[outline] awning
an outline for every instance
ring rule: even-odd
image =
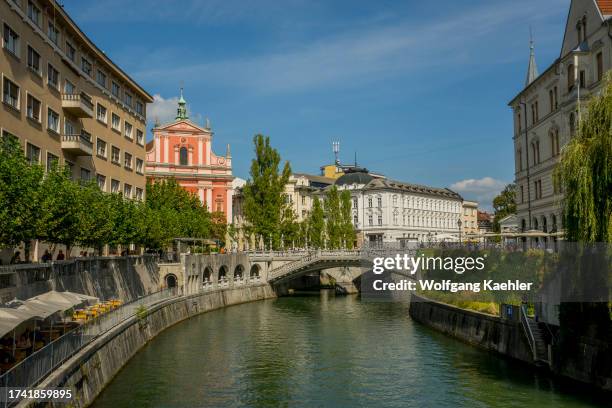
[[[29,299],[28,302],[33,302],[39,304],[55,304],[60,306],[64,309],[62,311],[68,310],[77,306],[94,304],[99,302],[99,299],[95,297],[77,293],[67,291],[63,292],[55,291],[50,291]]]
[[[1,307],[0,310],[0,337],[4,337],[8,333],[14,330],[21,325],[31,320],[38,320],[38,317],[26,311],[10,308]]]

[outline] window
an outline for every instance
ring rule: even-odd
[[[113,113],[112,113],[111,117],[112,119],[111,123],[112,129],[116,130],[120,132],[120,118],[117,114]]]
[[[370,215],[368,215],[368,222],[369,226],[373,226],[373,217],[370,213]]]
[[[120,97],[120,87],[117,83],[113,81],[112,84],[111,89],[112,95],[118,98]]]
[[[69,59],[73,62],[75,62],[76,52],[76,50],[74,46],[73,46],[68,42],[66,42],[66,54]]]
[[[92,66],[90,62],[86,59],[83,56],[81,59],[81,68],[83,72],[89,76],[91,76],[92,72]]]
[[[3,81],[3,102],[14,108],[18,110],[20,109],[20,90],[18,86],[7,78],[5,77]]]
[[[535,200],[536,199],[541,199],[542,197],[542,184],[541,180],[536,180],[534,183]]]
[[[99,85],[105,88],[106,88],[106,74],[100,70],[98,70],[96,80]]]
[[[103,140],[99,138],[97,138],[97,142],[96,147],[97,145],[96,151],[98,156],[106,158],[106,155],[107,143]]]
[[[372,197],[368,197],[368,207],[371,208],[372,208],[373,204]]]
[[[47,128],[52,131],[56,133],[59,133],[59,114],[54,111],[50,108],[48,108],[47,123]]]
[[[188,151],[186,147],[182,147],[180,148],[179,157],[179,164],[182,165],[188,165]]]
[[[143,199],[143,189],[137,187],[135,191],[136,191],[136,197],[135,197],[138,201],[142,201]]]
[[[124,155],[124,167],[131,170],[132,168],[132,155],[129,153],[125,152]]]
[[[125,104],[129,106],[130,108],[132,105],[132,97],[129,93],[125,92],[125,101],[124,99]]]
[[[59,160],[58,156],[56,156],[53,154],[48,152],[47,154],[47,158],[46,165],[47,171],[51,171],[57,164]]]
[[[550,111],[553,112],[555,108],[554,105],[554,98],[553,91],[551,88],[549,91],[549,103]]]
[[[583,70],[582,69],[579,73],[579,84],[580,88],[582,88],[586,87],[585,71]]]
[[[99,187],[101,191],[105,191],[106,185],[106,178],[104,175],[98,174],[97,174],[96,178],[98,187]]]
[[[523,169],[522,162],[523,164],[522,157],[522,150],[520,147],[517,152],[517,167],[518,171],[522,171]]]
[[[6,24],[4,24],[4,48],[13,54],[18,57],[20,56],[19,47],[20,43],[20,39],[19,35]]]
[[[113,146],[111,150],[111,161],[116,164],[119,164],[120,160],[120,149],[114,146]]]
[[[59,31],[57,27],[51,22],[49,22],[48,25],[48,36],[51,41],[57,45],[59,42]]]
[[[558,155],[560,150],[559,146],[558,129],[554,129],[550,131],[551,154],[553,157]]]
[[[576,129],[575,118],[575,114],[572,112],[569,117],[569,124],[570,132],[570,136],[574,136],[575,134]]]
[[[393,195],[392,199],[393,205],[393,206],[397,206],[397,199],[398,201],[397,195]]]
[[[27,96],[27,117],[36,121],[39,122],[41,121],[41,102],[28,93]]]
[[[74,168],[74,163],[64,159],[64,163],[68,170],[70,177],[71,180],[73,180]]]
[[[601,80],[603,76],[603,61],[602,52],[598,52],[596,56],[597,76],[597,81],[601,81]]]
[[[74,125],[69,120],[65,119],[64,127],[64,131],[66,135],[73,135],[76,133],[75,130]]]
[[[377,197],[377,204],[378,208],[381,208],[382,206],[382,197],[378,196],[380,197]]]
[[[66,80],[64,86],[64,92],[65,94],[69,94],[71,95],[76,94],[76,89],[74,85],[68,80]]]
[[[106,124],[107,122],[107,110],[103,105],[99,104],[97,104],[97,120],[102,122]]]
[[[126,183],[125,185],[124,183],[124,197],[127,198],[131,198],[132,196],[132,187],[131,185]]]
[[[358,208],[358,201],[357,197],[354,197],[352,200],[353,208],[356,209]]]
[[[398,213],[399,212],[395,211],[393,213],[393,223],[394,225],[398,225]]]
[[[138,159],[137,157],[136,162],[136,172],[140,174],[143,174],[144,161],[142,159]]]
[[[49,62],[48,66],[47,75],[48,81],[48,85],[55,89],[59,89],[59,73]]]
[[[139,115],[143,115],[144,113],[144,107],[142,102],[138,101],[137,100],[135,107],[136,111]]]
[[[572,90],[574,86],[575,82],[575,68],[573,64],[569,64],[567,70],[567,80],[568,92]]]
[[[539,141],[534,141],[533,143],[532,141],[533,165],[539,164],[540,162],[540,146]]]
[[[124,129],[125,137],[132,139],[132,126],[129,122],[125,121],[124,124]]]
[[[112,179],[111,180],[111,192],[114,193],[119,193],[120,189],[120,183],[118,180]]]
[[[353,222],[354,226],[357,226],[358,224],[358,215],[354,215],[353,218]]]
[[[89,169],[81,168],[80,171],[80,177],[81,181],[86,182],[90,181],[91,177],[91,173]]]
[[[556,85],[553,89],[554,101],[554,108],[555,110],[558,109],[558,94],[557,87]]]
[[[28,44],[27,51],[27,65],[29,69],[40,75],[40,54],[30,46]]]
[[[378,226],[382,226],[383,222],[381,221],[383,220],[382,215],[378,215]]]
[[[144,134],[142,130],[137,129],[136,132],[136,141],[139,145],[143,146],[144,144]]]
[[[40,162],[40,148],[37,147],[29,143],[26,143],[26,157],[29,163],[32,164],[36,164]]]
[[[517,118],[518,126],[517,126],[519,134],[522,130],[521,112],[517,112]]]
[[[41,15],[41,10],[30,0],[28,3],[27,12],[28,18],[38,26],[40,27]]]

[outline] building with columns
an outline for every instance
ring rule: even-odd
[[[211,212],[220,211],[225,212],[227,222],[231,224],[233,187],[232,162],[229,145],[225,156],[218,156],[212,150],[212,143],[213,133],[208,122],[203,127],[189,120],[186,107],[186,103],[181,90],[175,121],[165,124],[156,124],[152,131],[153,139],[147,144],[146,161],[146,171],[147,179],[154,181],[172,177],[186,190],[198,196]]]
[[[581,115],[589,98],[600,91],[604,74],[612,65],[612,28],[611,24],[612,4],[609,0],[571,0],[559,57],[539,75],[536,67],[534,50],[532,42],[525,86],[509,103],[514,117],[515,182],[517,186],[517,222],[519,231],[535,230],[553,235],[530,238],[528,244],[549,248],[554,247],[555,235],[562,233],[562,192],[553,184],[553,173],[563,148],[575,134],[578,128]]]

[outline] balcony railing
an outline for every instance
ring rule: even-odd
[[[79,134],[61,134],[61,147],[62,149],[79,156],[91,156],[93,152],[93,144],[90,137],[87,133],[83,133]]]
[[[93,104],[88,96],[81,93],[82,94],[62,94],[62,108],[66,111],[75,116],[79,118],[93,118]]]

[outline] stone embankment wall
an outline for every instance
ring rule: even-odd
[[[449,305],[424,299],[413,294],[411,300],[409,315],[416,321],[458,339],[481,348],[499,353],[529,363],[533,363],[532,353],[520,322],[459,308]]]
[[[125,302],[135,299],[144,295],[158,291],[160,287],[157,259],[154,255],[137,256],[81,258],[45,264],[26,264],[0,268],[5,281],[0,290],[0,301],[5,302],[16,298],[24,300],[51,290],[65,291],[66,290],[98,297],[101,299],[118,298]]]
[[[172,325],[198,314],[227,306],[274,297],[274,293],[268,284],[211,291],[168,300],[152,306],[145,318],[132,317],[93,342],[61,366],[40,384],[39,388],[68,387],[72,389],[76,397],[72,402],[72,407],[85,407],[92,403],[96,397],[133,355],[158,334]],[[64,407],[66,403],[57,403],[57,407]],[[23,402],[20,406],[34,406]]]

